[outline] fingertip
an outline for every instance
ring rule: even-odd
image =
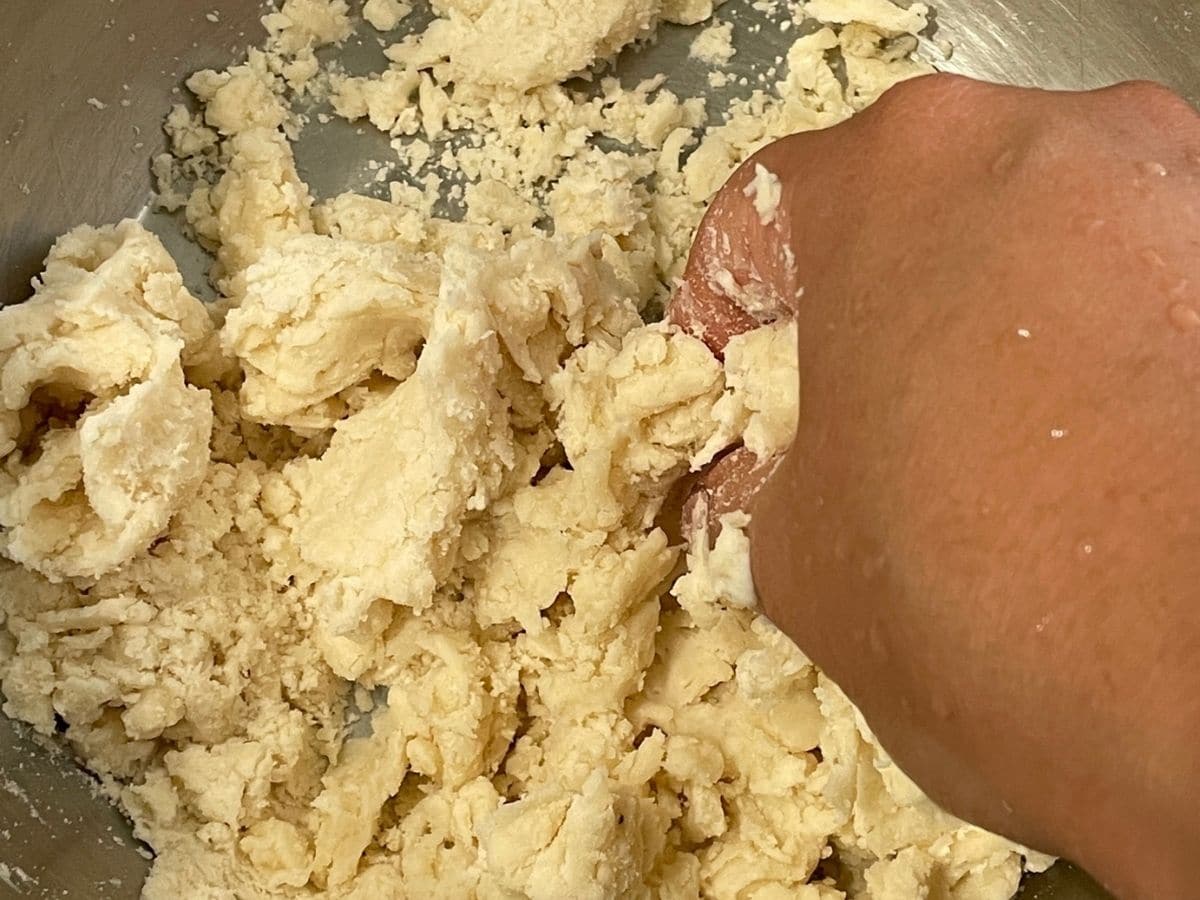
[[[756,496],[773,473],[778,461],[774,459],[761,459],[746,447],[738,446],[718,459],[700,480],[710,496],[712,513],[717,517],[733,511],[750,511]]]

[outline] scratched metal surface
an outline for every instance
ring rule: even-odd
[[[1,0],[0,5],[0,304],[25,299],[30,281],[55,236],[80,222],[103,223],[139,213],[168,243],[195,290],[203,289],[204,256],[183,239],[177,221],[145,212],[150,187],[147,159],[162,148],[161,120],[184,75],[198,68],[222,65],[259,36],[257,0],[108,0]],[[926,49],[942,68],[999,81],[1066,89],[1089,88],[1131,78],[1157,79],[1200,103],[1200,0],[940,0],[936,33]],[[49,753],[22,730],[0,717],[0,896],[135,898],[148,866],[122,818],[95,796],[94,785],[66,759]],[[336,122],[307,132],[296,149],[300,168],[320,196],[346,189],[373,189],[369,160],[386,157],[386,140]],[[705,91],[704,71],[686,60],[689,36],[684,29],[666,29],[655,47],[625,54],[617,71],[627,78],[669,70],[673,87],[683,95]],[[749,32],[755,15],[744,0],[731,0],[722,13],[736,22],[743,37],[733,64],[751,75],[765,71],[786,48],[789,38],[772,29]],[[1104,896],[1076,871],[1060,866],[1023,886],[1024,900],[1095,900]],[[359,39],[348,51],[348,67],[364,69],[383,64],[377,40]],[[933,46],[943,38],[955,44],[950,60],[941,60]],[[90,97],[105,105],[103,110],[87,104]]]

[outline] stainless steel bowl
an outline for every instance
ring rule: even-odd
[[[53,238],[80,222],[99,224],[145,213],[191,277],[193,289],[201,289],[204,260],[171,220],[146,213],[150,184],[148,158],[162,149],[161,121],[170,103],[178,99],[182,78],[199,67],[222,66],[260,36],[261,4],[248,0],[164,3],[159,0],[7,0],[0,4],[0,304],[23,300]],[[1054,88],[1083,89],[1135,78],[1159,80],[1200,104],[1200,0],[930,0],[938,9],[936,38],[953,42],[953,56],[940,67],[987,79]],[[52,752],[0,715],[0,896],[135,898],[149,864],[122,817],[94,798],[95,786],[65,755]],[[334,138],[303,141],[297,152],[301,169],[320,194],[363,187],[356,177],[364,160],[381,155],[375,146],[350,151]],[[1030,900],[1095,900],[1104,896],[1081,874],[1062,865],[1025,885],[1022,895]],[[686,34],[668,32],[654,49],[622,58],[622,70],[662,71],[678,59],[686,93]],[[764,33],[739,46],[742,62],[775,57],[784,46],[771,44]],[[367,60],[379,50],[363,41],[349,50]]]

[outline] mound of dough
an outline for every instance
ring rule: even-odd
[[[401,382],[415,370],[417,348],[427,337],[439,281],[439,266],[421,257],[400,254],[394,247],[358,243],[315,235],[300,235],[270,249],[245,274],[242,303],[228,314],[221,336],[225,348],[240,361],[246,374],[241,400],[247,414],[262,422],[302,428],[328,428],[346,413],[344,405],[336,403],[336,396],[377,372]]]
[[[186,291],[174,263],[159,241],[134,221],[103,229],[79,228],[62,238],[50,252],[42,281],[31,301],[0,311],[0,525],[0,549],[11,558],[52,578],[97,577],[123,564],[150,544],[205,475],[213,419],[209,393],[185,383],[183,363],[199,364],[213,328],[205,308]]]
[[[455,564],[464,515],[488,509],[507,469],[515,463],[507,410],[496,384],[503,360],[486,305],[476,289],[477,258],[468,251],[447,253],[442,287],[428,341],[412,378],[339,426],[326,454],[306,470],[299,482],[300,507],[297,536],[300,553],[309,562],[338,575],[322,593],[324,619],[334,633],[344,633],[358,626],[374,599],[383,598],[419,612],[428,609],[438,585],[446,580]],[[345,528],[354,522],[352,536]]]

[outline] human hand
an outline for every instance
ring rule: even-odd
[[[786,139],[766,149],[735,175],[704,221],[672,319],[720,350],[731,335],[777,315],[797,317],[802,405],[796,443],[761,490],[773,467],[733,457],[706,482],[729,506],[751,502],[753,573],[765,609],[861,706],[888,750],[933,797],[971,821],[1081,862],[1123,897],[1190,898],[1200,875],[1200,828],[1192,806],[1200,790],[1200,679],[1194,661],[1200,649],[1200,143],[1200,117],[1164,88],[1135,83],[1088,94],[1037,93],[937,75],[905,83],[844,126]],[[783,194],[775,220],[765,224],[745,194],[760,165],[778,177]]]

